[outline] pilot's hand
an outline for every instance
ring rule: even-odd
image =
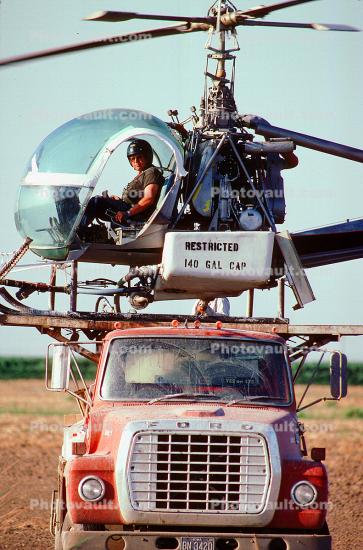
[[[126,212],[119,211],[115,213],[114,219],[119,223],[123,223],[121,222],[126,220],[125,219],[127,216]]]
[[[111,199],[116,200],[120,200],[120,197],[115,195],[113,195],[112,194]]]

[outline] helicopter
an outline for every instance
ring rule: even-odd
[[[303,269],[362,257],[363,219],[292,234],[278,232],[276,226],[284,222],[286,205],[281,174],[282,160],[292,155],[296,145],[313,149],[359,162],[363,161],[363,151],[274,126],[258,116],[239,115],[234,97],[235,77],[235,54],[239,49],[236,32],[237,26],[284,26],[322,30],[355,31],[353,27],[264,21],[264,17],[272,12],[305,2],[293,0],[241,11],[230,1],[213,3],[206,17],[178,17],[138,14],[131,12],[104,12],[89,16],[88,20],[117,22],[133,19],[177,20],[179,25],[143,32],[148,38],[204,31],[209,32],[207,46],[208,52],[204,91],[199,112],[194,107],[190,119],[192,130],[186,131],[175,110],[169,111],[172,121],[168,124],[153,116],[136,110],[116,109],[89,113],[67,123],[53,132],[41,143],[32,156],[22,183],[17,203],[16,224],[19,231],[29,242],[30,249],[43,258],[58,262],[84,262],[131,266],[130,273],[120,281],[119,288],[99,292],[104,295],[130,296],[134,307],[141,309],[153,300],[203,298],[206,302],[218,296],[237,296],[247,289],[273,287],[281,277],[287,276],[300,307],[315,299]],[[96,223],[85,240],[77,232],[84,211],[100,176],[110,157],[121,144],[136,137],[148,140],[154,150],[154,164],[163,172],[165,180],[155,211],[145,224],[119,227],[110,219],[110,224]],[[3,65],[85,49],[131,41],[131,34],[110,39],[39,52],[2,61]],[[255,136],[262,136],[266,141],[255,141]]]

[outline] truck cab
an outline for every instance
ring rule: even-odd
[[[82,400],[83,418],[65,428],[63,448],[59,464],[58,489],[54,493],[51,525],[57,549],[87,548],[211,550],[250,549],[278,550],[307,548],[312,549],[331,549],[331,540],[326,523],[328,487],[326,470],[317,452],[313,460],[308,458],[301,428],[297,417],[292,372],[285,340],[273,334],[224,329],[219,322],[216,328],[203,328],[197,323],[191,328],[175,325],[171,327],[157,327],[114,330],[103,340],[96,378],[91,390],[72,392],[69,381],[70,359],[66,346],[60,347],[61,363],[54,359],[49,390],[65,389]]]

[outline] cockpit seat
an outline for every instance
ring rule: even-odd
[[[126,225],[121,225],[111,220],[107,221],[96,219],[94,223],[84,231],[82,235],[83,239],[89,242],[113,242],[117,244],[121,244],[120,239],[120,228],[121,232],[122,238],[134,238],[143,228],[146,222],[144,220],[133,218],[135,219],[130,219],[130,223]],[[164,199],[171,188],[175,180],[175,174],[171,173],[165,180],[161,188],[160,194],[156,205],[155,210],[159,209]]]

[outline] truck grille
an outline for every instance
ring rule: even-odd
[[[266,443],[263,437],[257,434],[220,435],[189,433],[139,432],[134,436],[128,470],[128,484],[132,507],[140,511],[168,511],[224,513],[257,514],[263,510],[270,479],[270,471]]]

